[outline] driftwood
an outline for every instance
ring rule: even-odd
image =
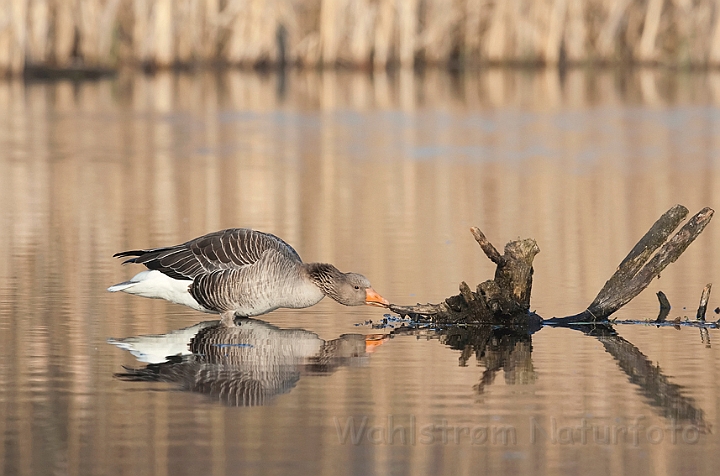
[[[708,283],[703,290],[698,310],[696,316],[697,319],[701,321],[705,321],[706,311],[712,285],[711,283]]]
[[[658,316],[655,323],[664,323],[671,309],[671,306],[666,296],[662,291],[658,291],[657,295],[660,305],[660,311]]]
[[[440,324],[479,323],[501,325],[536,325],[540,322],[558,325],[570,323],[603,321],[639,294],[668,265],[676,260],[699,235],[712,218],[714,211],[706,207],[691,218],[679,231],[670,236],[688,214],[688,210],[680,205],[676,205],[662,215],[626,256],[613,275],[605,284],[591,304],[579,314],[546,320],[529,311],[533,271],[532,263],[535,256],[540,251],[535,241],[530,239],[509,242],[501,255],[478,228],[472,227],[471,232],[487,257],[497,265],[494,279],[479,284],[473,292],[465,282],[460,283],[460,293],[437,304],[420,304],[413,306],[390,305],[390,310],[418,321],[429,321]]]

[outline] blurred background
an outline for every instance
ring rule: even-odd
[[[142,65],[149,67],[216,65],[267,66],[285,64],[313,67],[322,65],[374,69],[395,65],[410,67],[424,64],[458,67],[474,67],[485,64],[543,65],[652,63],[680,67],[720,66],[720,6],[716,0],[229,0],[5,0],[0,7],[0,72],[21,73],[25,68],[46,67],[69,68],[112,68],[124,65]]]
[[[124,368],[145,368],[148,361],[108,343],[108,339],[177,333],[214,318],[173,304],[104,291],[140,271],[111,257],[117,251],[175,244],[224,227],[250,227],[281,235],[307,261],[324,261],[368,276],[376,290],[393,303],[437,302],[455,293],[461,280],[474,287],[495,272],[468,231],[477,225],[498,248],[511,239],[531,237],[538,241],[531,308],[546,318],[582,312],[641,235],[669,208],[679,202],[694,212],[720,202],[720,3],[707,0],[455,0],[305,0],[2,0],[0,6],[0,135],[0,474],[338,474],[474,474],[483,469],[511,474],[714,474],[719,463],[720,363],[716,332],[637,325],[615,326],[622,337],[635,346],[650,373],[633,375],[601,341],[567,329],[543,329],[519,343],[494,340],[486,346],[428,332],[422,335],[396,334],[359,358],[321,370],[287,364],[271,335],[299,335],[318,348],[347,334],[391,334],[393,328],[373,329],[384,313],[376,308],[347,308],[328,300],[306,310],[279,310],[261,317],[267,356],[242,356],[253,372],[284,376],[282,391],[256,406],[242,407],[185,382],[125,382],[113,376]],[[693,318],[703,285],[720,281],[719,225],[712,221],[697,241],[646,290],[615,316],[619,319],[653,320],[659,311],[655,291],[664,290],[673,306],[669,319]],[[367,416],[370,426],[386,426],[390,414],[396,422],[516,428],[516,443],[376,444],[366,438],[357,445],[339,440],[335,422]],[[679,422],[711,429],[692,443],[672,440],[564,445],[531,439],[531,420],[544,426],[622,427],[640,419],[647,428],[673,425],[676,407],[690,408],[695,419]],[[717,294],[711,294],[709,310],[718,307]]]

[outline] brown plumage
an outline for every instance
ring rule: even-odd
[[[288,244],[274,235],[248,229],[236,228],[214,232],[175,246],[143,250],[134,250],[117,253],[115,257],[131,257],[123,263],[143,264],[150,270],[139,274],[130,280],[110,287],[110,291],[121,291],[146,297],[161,298],[203,311],[223,314],[223,323],[230,325],[235,315],[256,316],[281,307],[302,308],[314,305],[326,295],[345,305],[369,304],[387,306],[388,302],[374,291],[365,277],[355,273],[343,273],[328,263],[303,263],[297,252]]]

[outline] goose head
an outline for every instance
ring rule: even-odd
[[[354,306],[366,304],[387,307],[390,303],[377,293],[372,287],[368,279],[363,275],[356,273],[344,273],[340,271],[332,265],[321,263],[313,263],[308,266],[309,276],[314,283],[325,295],[330,297],[341,304],[349,306]]]

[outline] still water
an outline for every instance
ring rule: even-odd
[[[439,72],[383,74],[295,73],[283,76],[250,73],[126,75],[94,82],[0,82],[0,473],[8,475],[349,474],[714,474],[720,463],[720,333],[616,324],[617,336],[589,336],[577,330],[546,328],[522,339],[461,329],[451,332],[371,327],[384,317],[381,308],[346,308],[328,299],[306,310],[278,310],[230,331],[214,327],[213,317],[172,304],[104,291],[139,271],[111,257],[117,251],[174,244],[223,227],[251,227],[283,236],[306,261],[323,261],[367,275],[377,291],[393,303],[437,302],[455,293],[461,280],[474,285],[493,276],[494,269],[469,234],[469,226],[479,226],[497,247],[520,236],[538,240],[532,308],[545,318],[573,314],[585,308],[636,241],[663,211],[680,202],[693,213],[705,206],[720,208],[720,74],[594,71],[538,72],[492,70],[458,77]],[[615,315],[620,319],[655,319],[658,308],[655,292],[663,289],[673,306],[670,317],[694,316],[702,287],[710,281],[720,285],[720,224],[713,221],[688,251],[642,294]]]

